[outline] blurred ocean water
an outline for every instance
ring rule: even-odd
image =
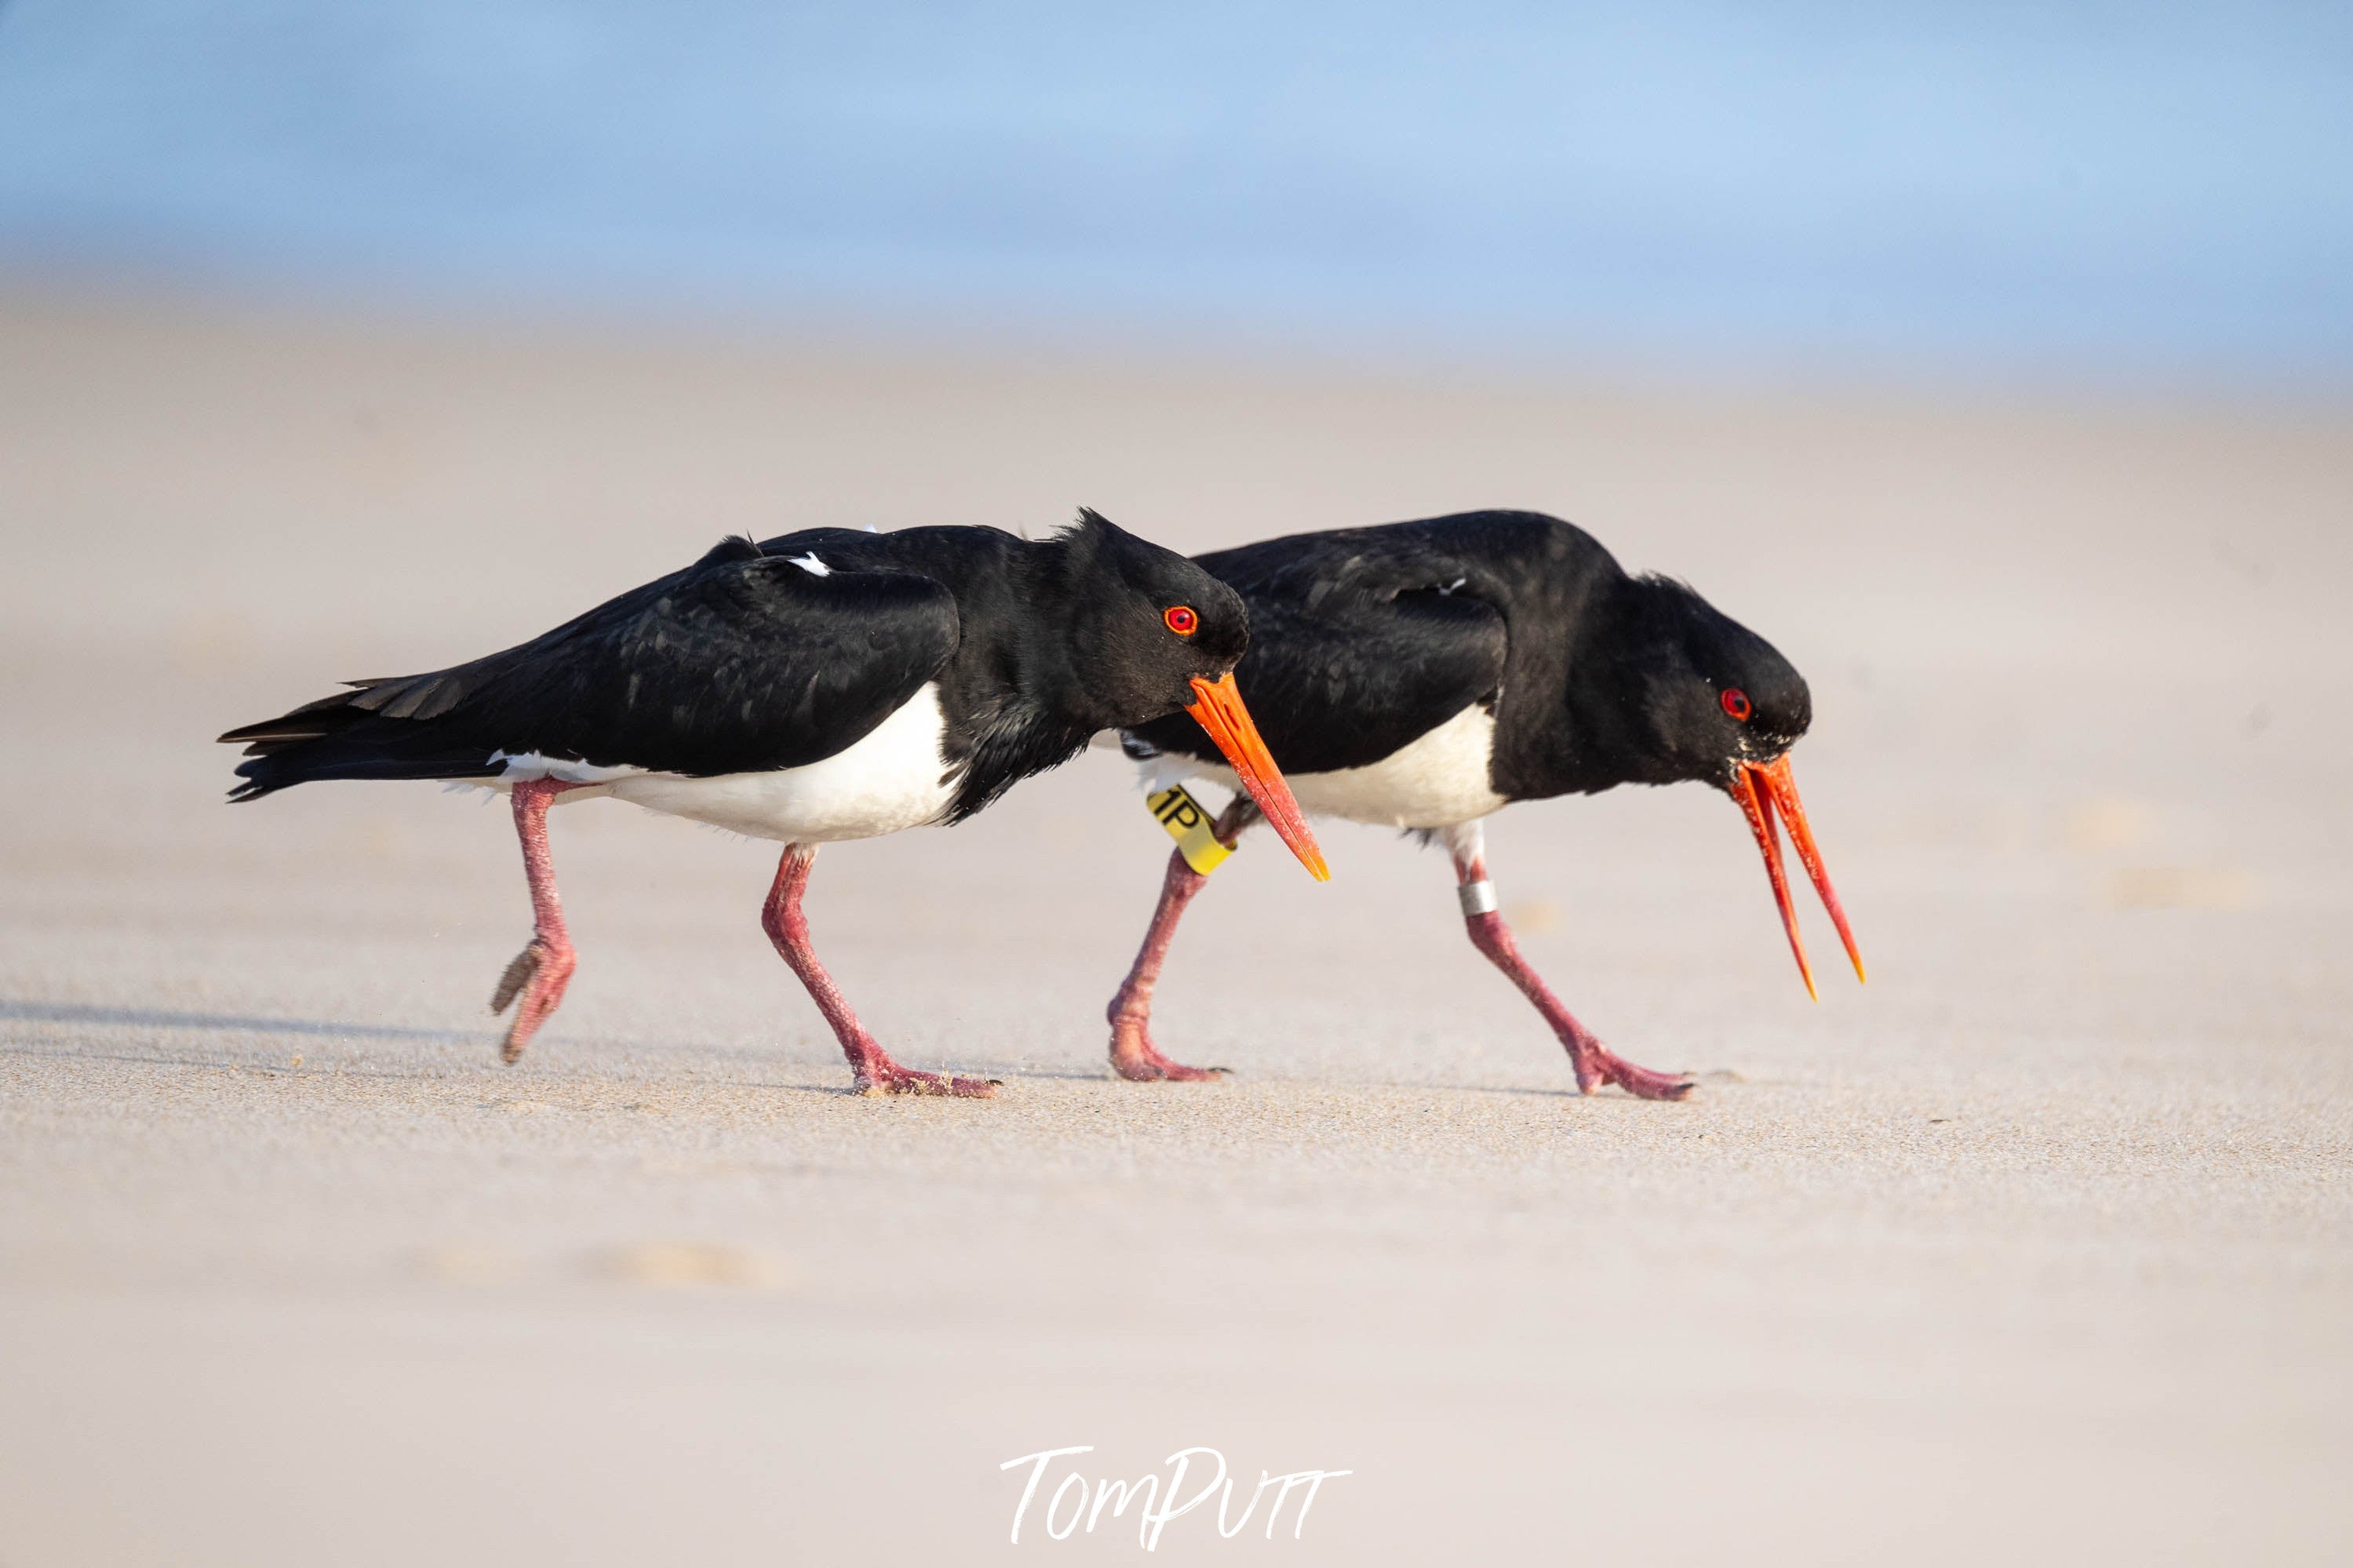
[[[323,5],[292,0],[21,0],[0,7],[0,269],[127,269],[206,281],[780,312],[1362,345],[1419,344],[1663,356],[1686,362],[1892,361],[1975,368],[2175,371],[2342,384],[2353,366],[2353,9],[2340,5],[1514,5],[1118,8],[1072,5],[807,7],[734,1],[661,6],[525,0]]]

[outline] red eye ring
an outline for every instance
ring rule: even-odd
[[[1736,721],[1745,722],[1752,716],[1753,709],[1750,700],[1745,692],[1736,687],[1723,691],[1720,698],[1720,703],[1725,712]]]
[[[1198,617],[1195,610],[1188,606],[1180,605],[1169,607],[1164,613],[1164,620],[1170,630],[1179,637],[1192,637],[1198,628]]]

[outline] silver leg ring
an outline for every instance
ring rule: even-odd
[[[1492,880],[1483,879],[1458,884],[1458,897],[1462,913],[1467,918],[1493,912],[1498,908],[1498,902],[1494,885]]]

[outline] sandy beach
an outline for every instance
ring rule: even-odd
[[[2353,805],[2352,409],[2088,392],[1683,385],[1622,375],[863,342],[850,335],[311,313],[18,289],[0,297],[0,716],[11,777],[0,840],[0,1564],[916,1563],[1134,1556],[1134,1517],[1050,1541],[1004,1460],[1091,1445],[1046,1476],[1139,1477],[1201,1444],[1243,1477],[1335,1469],[1300,1534],[1218,1536],[1211,1508],[1171,1520],[1155,1554],[1176,1563],[2325,1563],[2353,1540]],[[504,812],[426,784],[317,787],[230,810],[221,731],[361,677],[433,668],[509,644],[743,531],[956,521],[1045,531],[1084,504],[1179,549],[1495,504],[1556,511],[1770,637],[1810,679],[1818,719],[1795,766],[1873,975],[1859,989],[1808,909],[1823,999],[1808,1003],[1738,814],[1695,787],[1514,806],[1489,826],[1496,880],[1531,959],[1616,1050],[1701,1078],[1688,1104],[1578,1097],[1558,1047],[1462,939],[1443,857],[1369,828],[1321,828],[1335,880],[1315,887],[1271,839],[1249,843],[1196,905],[1162,994],[1161,1044],[1238,1074],[1218,1086],[1130,1086],[1108,1076],[1102,1011],[1140,934],[1166,851],[1119,758],[1092,752],[965,826],[826,850],[808,908],[833,972],[899,1060],[1004,1079],[989,1104],[856,1099],[832,1039],[758,929],[769,848],[603,802],[555,814],[554,847],[582,962],[567,1003],[520,1067],[501,1068],[484,1002],[529,921]]]

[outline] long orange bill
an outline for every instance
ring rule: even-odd
[[[1761,782],[1770,795],[1798,855],[1834,924],[1860,982],[1867,983],[1863,963],[1842,906],[1830,879],[1795,786],[1787,753],[1761,770]]]
[[[1229,672],[1213,683],[1198,677],[1190,681],[1197,700],[1185,710],[1199,722],[1226,758],[1241,784],[1288,847],[1318,881],[1328,881],[1330,873],[1302,812],[1260,735]]]
[[[1828,876],[1806,817],[1786,755],[1768,764],[1738,764],[1729,790],[1746,816],[1761,851],[1791,949],[1810,997],[1819,997],[1802,942],[1784,867],[1776,818],[1785,819],[1788,834],[1841,939],[1860,981],[1865,978],[1863,964],[1845,915]]]

